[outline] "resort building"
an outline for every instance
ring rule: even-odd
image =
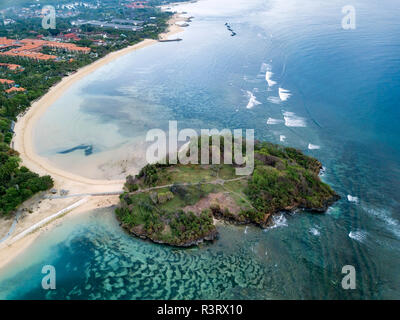
[[[15,84],[16,83],[12,80],[4,79],[0,79],[0,84],[5,85],[11,86]]]
[[[0,67],[5,67],[10,70],[15,71],[22,71],[25,69],[21,66],[16,64],[2,63],[0,63]]]
[[[77,41],[81,40],[77,35],[76,33],[70,33],[62,35],[62,37],[65,41],[69,41],[74,40],[72,41]]]
[[[20,92],[23,92],[27,90],[24,88],[22,88],[15,84],[15,81],[7,79],[0,79],[0,85],[4,85],[9,88],[4,91],[8,94]]]
[[[126,7],[134,9],[142,9],[150,7],[147,4],[149,3],[146,1],[135,1],[133,2],[129,3],[131,4],[126,4]]]
[[[14,44],[15,42],[15,40],[4,38],[6,37],[0,37],[0,52],[10,49]]]
[[[0,40],[0,55],[26,58],[36,60],[55,60],[59,57],[52,55],[44,54],[40,52],[44,47],[63,50],[68,52],[72,52],[86,54],[90,53],[91,49],[86,47],[80,47],[74,44],[36,39],[31,39],[17,40],[9,39],[2,37]]]
[[[22,92],[26,91],[26,89],[21,87],[12,87],[4,91],[8,94],[20,92]]]

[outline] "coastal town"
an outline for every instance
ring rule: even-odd
[[[19,72],[24,71],[24,83],[29,77],[31,72],[35,73],[46,64],[57,63],[58,75],[46,75],[46,82],[52,82],[51,78],[65,75],[74,70],[104,56],[110,52],[132,45],[145,38],[156,39],[162,30],[166,29],[166,22],[171,14],[159,10],[157,6],[167,3],[166,1],[115,1],[59,2],[55,5],[57,24],[55,29],[42,29],[41,22],[46,12],[42,10],[48,2],[31,4],[22,2],[21,6],[15,5],[0,9],[0,15],[4,17],[0,22],[0,67],[0,83],[4,97],[8,99],[17,94],[25,94],[30,92],[29,85],[19,83]],[[44,92],[40,89],[40,93],[28,98],[22,109],[29,105],[28,101],[32,101]],[[12,100],[7,103],[13,105]],[[39,87],[37,82],[34,87]],[[16,116],[13,111],[11,116]],[[21,100],[25,100],[23,95]]]
[[[0,40],[0,57],[9,57],[19,59],[32,60],[37,62],[42,61],[61,61],[59,56],[52,54],[45,54],[40,51],[46,48],[70,53],[85,54],[89,54],[92,49],[85,47],[80,47],[74,44],[61,42],[32,39],[15,40],[2,37]],[[26,89],[22,87],[13,80],[7,79],[0,79],[0,82],[5,88],[4,92],[8,95],[16,93],[26,92]],[[4,67],[8,70],[16,72],[21,72],[25,69],[21,65],[6,63],[1,63],[0,66]],[[72,58],[68,61],[73,62]]]

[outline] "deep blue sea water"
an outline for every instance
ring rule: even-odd
[[[127,55],[100,69],[75,85],[43,116],[35,134],[37,151],[62,168],[95,177],[105,177],[101,170],[88,171],[87,167],[108,160],[109,154],[122,159],[126,155],[118,151],[141,141],[149,128],[166,128],[169,120],[178,120],[179,128],[254,128],[257,138],[296,147],[321,160],[326,169],[323,178],[343,197],[325,215],[314,215],[309,213],[283,214],[276,217],[276,227],[265,230],[220,225],[220,238],[216,243],[195,249],[183,250],[156,245],[130,237],[120,229],[111,209],[99,210],[65,220],[60,226],[41,236],[28,252],[17,259],[0,273],[0,298],[47,299],[195,299],[200,298],[237,299],[365,299],[400,298],[400,277],[398,271],[400,260],[400,113],[400,4],[395,0],[371,1],[365,0],[351,1],[356,10],[356,30],[344,30],[341,25],[343,6],[348,5],[347,1],[297,0],[203,0],[178,9],[196,17],[180,36],[184,41],[158,44]],[[57,291],[44,291],[41,287],[41,267],[46,264],[55,265],[57,272]],[[342,290],[343,265],[353,265],[357,273],[357,290]],[[80,145],[93,145],[93,155],[85,156],[84,152],[58,153]],[[227,21],[237,34],[234,38],[224,25]],[[270,86],[266,80],[266,72],[270,72]],[[251,96],[258,102],[249,105]]]

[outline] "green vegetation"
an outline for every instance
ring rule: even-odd
[[[44,0],[39,4],[32,5],[32,1],[26,0],[10,1],[2,1],[0,6],[2,17],[0,24],[0,37],[6,37],[10,39],[17,39],[43,37],[57,37],[70,32],[75,32],[81,40],[70,42],[82,46],[91,47],[91,54],[86,54],[58,51],[48,48],[43,49],[42,53],[53,54],[59,57],[59,61],[36,61],[6,56],[0,56],[0,63],[8,63],[20,65],[24,70],[13,71],[0,66],[0,78],[15,81],[15,85],[25,88],[25,92],[7,94],[5,91],[9,86],[0,84],[0,215],[12,212],[24,201],[37,192],[51,188],[53,183],[50,177],[41,177],[25,168],[19,166],[20,160],[17,153],[9,147],[13,136],[12,124],[16,117],[30,107],[32,102],[44,95],[50,88],[64,77],[112,52],[137,43],[146,38],[157,39],[159,34],[165,31],[171,13],[161,11],[154,6],[161,4],[161,0],[150,0],[148,8],[136,10],[129,9],[119,0],[84,1],[94,5],[94,7],[79,6],[75,9],[62,9],[57,5],[71,1],[60,1]],[[79,19],[109,21],[113,19],[123,19],[126,18],[145,21],[143,29],[136,31],[108,29],[84,25],[79,28],[73,28],[72,21]],[[57,28],[46,30],[42,28],[40,13],[40,8],[46,4],[55,5],[57,12]],[[3,19],[11,19],[12,23],[3,24]]]
[[[151,164],[146,166],[134,177],[128,176],[125,185],[126,192],[120,197],[121,203],[116,212],[124,228],[135,235],[157,242],[178,246],[194,245],[203,240],[214,240],[217,234],[212,217],[238,224],[253,224],[265,227],[271,223],[270,216],[280,211],[292,211],[298,209],[306,209],[316,212],[323,212],[340,197],[326,184],[321,181],[318,175],[322,166],[319,161],[294,149],[259,141],[255,146],[255,169],[250,176],[235,176],[235,165],[201,165],[191,164],[187,165]],[[221,152],[221,163],[223,158],[223,152]]]
[[[20,160],[17,153],[11,149],[6,144],[2,143],[0,145],[0,214],[7,214],[15,210],[18,205],[29,198],[37,192],[47,190],[53,186],[53,182],[50,176],[38,177],[40,176],[30,171],[25,167],[20,167],[19,164]]]
[[[306,156],[296,149],[277,146],[269,143],[261,143],[256,147],[255,154],[255,169],[249,181],[248,186],[244,191],[258,212],[271,213],[282,210],[291,210],[294,208],[305,208],[317,211],[325,211],[331,200],[335,199],[335,193],[330,187],[319,179],[318,174],[322,166],[316,159]]]
[[[200,239],[207,238],[213,239],[213,234],[216,234],[216,230],[213,224],[213,218],[211,212],[206,210],[198,215],[190,211],[186,212],[181,210],[173,211],[162,210],[152,201],[150,197],[127,197],[124,201],[131,204],[126,207],[117,208],[117,213],[124,227],[137,236],[145,238],[149,237],[153,241],[161,243],[166,243],[177,246],[186,246],[196,244]],[[135,208],[135,214],[131,214],[132,208]]]

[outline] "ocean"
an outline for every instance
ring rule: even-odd
[[[0,298],[15,299],[400,299],[400,276],[397,270],[400,263],[400,128],[400,34],[399,5],[396,0],[354,0],[351,4],[355,9],[355,29],[344,29],[342,25],[344,1],[312,0],[201,0],[197,3],[181,5],[178,10],[195,17],[183,33],[173,36],[184,39],[179,42],[159,43],[128,54],[99,69],[70,88],[40,119],[34,133],[35,147],[38,153],[60,168],[92,178],[111,179],[125,177],[127,170],[121,166],[127,160],[133,173],[142,164],[146,131],[155,128],[167,129],[169,120],[177,120],[179,128],[255,129],[256,138],[295,147],[320,160],[324,166],[322,178],[342,196],[324,215],[303,212],[277,214],[274,227],[264,230],[255,227],[219,226],[220,238],[214,243],[190,249],[178,249],[154,244],[131,237],[120,228],[111,208],[97,210],[63,220],[59,226],[41,235],[28,251],[17,258],[0,273]],[[43,290],[41,286],[43,265],[53,265],[57,271],[57,290]],[[342,267],[350,264],[356,269],[356,290],[342,289]]]

